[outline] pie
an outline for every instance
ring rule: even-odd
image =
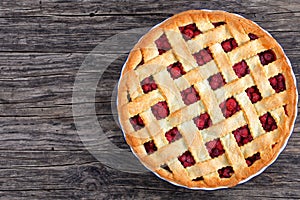
[[[130,53],[122,71],[118,91],[118,109],[119,119],[127,142],[140,161],[150,170],[163,179],[175,184],[189,188],[210,189],[234,186],[251,178],[273,162],[285,146],[292,131],[296,115],[297,95],[294,75],[290,64],[282,49],[273,37],[253,22],[240,16],[222,11],[190,10],[173,16],[152,29],[137,43]]]

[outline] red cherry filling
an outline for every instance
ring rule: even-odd
[[[262,52],[258,54],[262,65],[266,65],[276,60],[276,56],[273,50],[269,50]]]
[[[159,102],[151,107],[152,112],[156,118],[158,120],[162,119],[168,116],[169,114],[169,109],[166,102],[164,101],[160,102]]]
[[[233,66],[233,69],[238,77],[239,78],[244,77],[247,73],[248,75],[250,71],[248,66],[246,62],[244,60],[238,63]]]
[[[226,24],[225,22],[216,22],[211,24],[215,25],[213,26],[216,27]]]
[[[212,89],[215,90],[226,84],[226,83],[221,73],[216,73],[218,74],[215,74],[208,78],[209,83]]]
[[[286,90],[285,79],[283,75],[281,74],[279,74],[269,79],[269,81],[272,87],[275,91],[277,93],[281,92],[285,90]]]
[[[287,105],[285,105],[283,106],[285,114],[288,116],[288,114]]]
[[[190,24],[182,27],[179,27],[180,32],[182,33],[185,40],[189,40],[202,33],[197,27],[195,23],[192,23],[194,24]]]
[[[267,113],[259,117],[259,119],[262,125],[264,130],[267,132],[273,131],[273,130],[277,129],[277,125],[274,119],[268,111]]]
[[[155,81],[154,81],[152,76],[150,76],[144,79],[143,80],[141,83],[142,88],[144,93],[147,93],[153,90],[156,90],[157,89],[157,85],[156,85]]]
[[[222,145],[220,139],[216,139],[211,141],[210,141],[205,144],[211,158],[214,158],[219,156],[223,154],[224,152],[225,154],[225,150],[224,150]]]
[[[207,63],[213,59],[212,56],[212,55],[208,47],[204,49],[203,49],[198,52],[194,54],[193,55],[198,65],[201,66]]]
[[[153,140],[150,141],[145,143],[144,142],[144,146],[147,153],[150,154],[158,150],[157,149],[157,148]]]
[[[251,41],[252,40],[258,39],[258,36],[252,33],[249,33],[248,35]]]
[[[144,59],[142,58],[140,62],[137,66],[136,69],[140,67],[140,66],[144,64]]]
[[[169,143],[173,142],[181,138],[182,137],[178,129],[176,128],[178,127],[175,127],[173,128],[167,132],[165,134],[166,139],[170,142]]]
[[[238,46],[235,40],[233,39],[235,38],[231,38],[231,39],[226,40],[221,43],[223,49],[226,53],[231,51]]]
[[[171,47],[170,43],[169,43],[167,38],[165,34],[162,35],[162,36],[155,41],[155,43],[159,52],[159,56],[160,55],[164,53],[170,49],[171,49]]]
[[[257,153],[250,157],[246,158],[246,162],[249,168],[257,159],[258,161],[261,157],[260,156],[260,152]]]
[[[230,178],[234,172],[233,168],[230,166],[226,166],[228,167],[224,167],[218,170],[219,176],[221,178]]]
[[[242,146],[253,140],[253,136],[252,138],[250,131],[248,127],[248,125],[246,125],[244,126],[239,128],[232,132],[233,133],[236,140],[238,144],[238,146]]]
[[[183,100],[186,105],[189,105],[199,100],[200,100],[200,96],[199,95],[193,86],[190,86],[192,87],[186,89],[182,91],[181,90],[181,95]]]
[[[185,168],[191,166],[195,164],[195,161],[192,155],[189,151],[187,151],[184,153],[179,157],[178,158],[178,159],[184,167]]]
[[[167,71],[168,70],[170,74],[173,79],[176,79],[185,74],[186,74],[186,73],[183,68],[182,64],[178,61],[178,62],[172,64],[167,67]]]
[[[201,115],[194,118],[193,120],[199,130],[202,130],[207,128],[211,126],[212,124],[212,122],[208,113],[205,113],[201,114]]]
[[[141,117],[139,115],[135,115],[135,116],[130,118],[130,122],[132,125],[135,131],[136,131],[144,127],[145,126],[143,121]]]
[[[224,117],[227,118],[231,116],[236,113],[236,112],[240,110],[240,107],[238,103],[235,99],[236,98],[232,97],[230,98],[229,98],[220,104],[219,106],[221,109]]]
[[[250,100],[253,104],[261,100],[262,99],[261,94],[258,89],[257,86],[253,86],[249,88],[248,88],[245,90]]]

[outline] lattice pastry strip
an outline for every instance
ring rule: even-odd
[[[233,134],[230,133],[224,136],[225,137],[220,138],[222,142],[223,146],[225,150],[225,154],[230,165],[231,166],[232,166],[234,170],[241,168],[243,168],[247,166],[243,155],[241,152],[239,147],[237,143],[236,144],[236,140],[233,135]],[[237,161],[239,162],[236,162]]]
[[[190,40],[187,42],[190,50],[192,54],[196,53],[197,52],[202,49],[203,49],[212,44],[220,43],[223,41],[232,37],[226,26],[221,26],[219,27],[211,30],[200,35],[194,40]]]
[[[264,67],[264,72],[265,70],[266,77],[271,78],[269,77],[274,77],[276,75],[280,73],[284,73],[284,71],[283,70],[285,65],[287,65],[286,61],[282,58],[278,59],[271,63],[265,66]],[[288,82],[287,84],[289,84]],[[289,88],[288,86],[287,88]]]
[[[238,46],[242,46],[242,45],[250,40],[250,39],[242,26],[241,26],[234,21],[228,21],[227,24],[227,28],[228,26],[229,31],[235,40],[237,42]]]
[[[140,66],[136,69],[136,74],[138,75],[139,79],[139,81],[141,81],[146,78],[163,70],[168,66],[172,64],[173,63],[177,62],[177,60],[174,55],[172,51],[169,51],[159,56]]]
[[[278,140],[282,131],[285,131],[286,128],[284,123],[284,125],[279,125],[278,129],[275,130],[270,132],[267,132],[263,134],[258,137],[252,142],[245,145],[241,148],[241,151],[246,158],[252,155],[257,152],[264,150],[264,148],[269,149],[271,149],[272,145],[273,145],[278,142]],[[286,117],[282,108],[278,108],[278,109],[271,111],[272,116],[274,116],[277,123],[281,120],[279,119],[282,118]],[[262,146],[263,142],[265,144]]]
[[[216,62],[218,66],[220,71],[221,71],[226,82],[230,82],[235,79],[237,78],[237,77],[232,67],[232,64],[228,58],[227,54],[225,53],[220,44],[217,43],[211,46],[210,47],[211,51],[214,56]]]
[[[273,95],[263,99],[255,105],[255,110],[256,108],[257,113],[259,116],[263,114],[267,111],[276,108],[282,107],[282,105],[286,105],[288,102],[288,91],[286,91],[279,93],[277,95],[277,93]]]
[[[166,31],[166,34],[172,47],[176,58],[182,63],[185,68],[186,71],[189,71],[194,68],[197,67],[197,64],[190,53],[189,49],[188,49],[186,44],[180,33],[172,31]]]
[[[238,47],[234,49],[230,52],[228,52],[228,55],[230,62],[234,64],[239,62],[243,59],[246,59],[252,57],[265,50],[266,50],[267,44],[269,41],[264,37],[257,39],[244,44],[244,45]]]
[[[207,175],[217,171],[220,168],[230,165],[230,163],[228,163],[228,161],[225,155],[224,153],[223,155],[218,157],[214,159],[212,159],[202,162],[197,163],[186,170],[188,171],[190,177],[193,179]]]
[[[194,157],[195,161],[199,162],[204,161],[210,159],[209,155],[206,149],[205,144],[203,140],[202,136],[199,132],[195,125],[192,121],[188,121],[184,123],[182,123],[179,127],[179,128],[183,135],[185,139],[185,142],[189,147]]]
[[[159,73],[154,75],[155,80],[156,80],[161,83],[160,88],[161,91],[163,95],[168,103],[170,111],[171,112],[173,112],[183,107],[184,107],[184,103],[183,103],[181,95],[176,86],[172,80],[172,79],[167,71],[168,70],[164,70]]]
[[[159,55],[159,52],[155,49],[157,49],[155,42],[157,40],[161,37],[162,33],[163,35],[164,33],[162,29],[154,29],[150,31],[151,33],[151,35],[145,36],[145,38],[142,42],[141,40],[141,44],[140,44],[142,48],[141,49],[143,57],[143,59],[145,63],[153,59]],[[166,49],[167,52],[170,49]],[[148,41],[153,41],[151,42],[146,42]]]
[[[226,120],[224,120],[219,123],[215,124],[215,125],[201,131],[201,134],[204,142],[207,142],[213,140],[217,138],[223,137],[230,132],[234,131],[234,130],[247,124],[247,121],[245,120],[243,112],[240,111],[228,119]]]
[[[195,23],[197,27],[201,27],[201,30],[203,33],[214,28],[213,24],[211,23],[209,18],[208,17],[204,12],[203,14],[199,15],[191,15],[192,20],[189,24],[194,22]],[[183,25],[178,23],[177,25],[181,26]],[[182,24],[185,25],[189,25],[187,24]]]
[[[199,82],[201,82],[207,79],[214,74],[216,74],[218,73],[218,69],[214,61],[212,60],[204,65],[196,68],[188,72],[181,77],[175,80],[175,83],[180,91],[181,91]]]
[[[279,136],[279,132],[280,131],[276,130],[272,132],[269,132],[260,136],[255,140],[251,143],[245,144],[242,148],[241,146],[241,151],[243,154],[245,158],[249,157],[256,153],[261,151],[265,149],[262,149],[260,144],[265,143],[265,147],[263,148],[271,148],[271,146],[275,141],[278,137]]]
[[[168,120],[171,126],[175,127],[176,126],[187,121],[191,120],[196,117],[201,113],[204,113],[205,111],[204,105],[203,105],[202,101],[197,102],[189,106],[187,106],[170,114],[170,115],[168,118]]]
[[[138,77],[134,71],[129,71],[127,74],[128,77],[131,77],[127,79],[127,83],[127,88],[129,88],[129,91],[128,91],[131,98],[134,99],[140,96],[142,93],[143,92],[141,87],[139,83],[140,83],[138,79]],[[128,86],[132,86],[130,87],[128,87]]]
[[[258,88],[261,93],[262,97],[267,97],[274,93],[273,89],[272,89],[271,85],[264,83],[268,83],[268,80],[262,66],[261,65],[258,57],[256,56],[251,58],[250,57],[248,64],[249,62],[249,67],[253,76],[254,81],[256,84]]]
[[[247,123],[249,128],[252,133],[252,136],[255,138],[264,132],[259,120],[256,110],[254,106],[249,99],[246,93],[241,93],[236,95],[236,99],[238,99],[240,105],[244,111],[245,117],[246,115]]]
[[[252,86],[255,85],[251,76],[250,75],[246,75],[246,76],[231,82],[225,85],[219,89],[215,92],[216,98],[217,98],[219,103],[220,103],[226,99],[236,94],[238,94],[244,92],[247,88]]]
[[[221,109],[214,109],[215,105],[216,105],[218,100],[216,98],[207,81],[203,81],[203,82],[196,84],[195,87],[199,91],[201,91],[200,94],[204,103],[204,105],[209,112],[210,117],[211,115],[212,123],[214,124],[219,122],[223,120],[224,118],[220,110]]]
[[[123,70],[120,81],[118,95],[118,110],[121,124],[128,143],[144,165],[168,181],[192,188],[215,188],[223,186],[233,186],[258,172],[273,161],[278,155],[290,134],[296,116],[297,94],[292,70],[281,48],[272,37],[251,21],[238,16],[219,11],[210,12],[206,11],[187,11],[174,16],[150,31],[138,43],[130,54]]]
[[[178,157],[180,155],[184,153],[187,149],[186,145],[185,144],[184,139],[180,139],[164,147],[159,149],[154,153],[153,153],[148,156],[145,156],[141,159],[145,162],[150,164],[147,166],[154,170],[158,168],[166,162]]]
[[[124,106],[125,107],[127,107],[123,109],[128,109],[129,114],[132,116],[133,116],[144,111],[156,103],[165,99],[164,98],[157,90],[154,91],[149,93],[141,96],[137,98],[133,101]]]

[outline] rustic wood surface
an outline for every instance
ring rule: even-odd
[[[72,91],[76,73],[89,52],[101,42],[110,37],[123,31],[134,28],[150,27],[178,12],[190,9],[220,9],[240,14],[256,22],[271,33],[283,47],[292,64],[296,77],[300,76],[300,25],[299,21],[300,13],[299,0],[291,0],[275,1],[271,0],[231,1],[163,1],[145,0],[141,1],[119,0],[106,1],[94,0],[58,0],[54,1],[46,0],[1,0],[0,5],[0,168],[0,199],[159,199],[249,199],[288,199],[300,199],[300,121],[297,119],[293,134],[286,148],[275,163],[259,176],[246,183],[230,189],[213,191],[193,191],[177,187],[159,179],[151,173],[134,174],[122,172],[102,164],[86,150],[77,133],[72,112]],[[107,70],[99,83],[95,101],[98,119],[114,144],[124,149],[129,150],[122,137],[122,133],[114,120],[114,114],[111,109],[111,96],[118,79],[122,65],[126,58],[126,54],[121,52]]]

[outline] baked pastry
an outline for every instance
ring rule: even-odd
[[[284,147],[292,131],[296,113],[297,95],[294,77],[290,63],[281,48],[272,36],[263,30],[256,24],[240,16],[221,11],[190,10],[173,16],[149,31],[136,45],[131,52],[124,66],[119,83],[118,98],[118,110],[119,118],[127,142],[143,164],[160,177],[172,183],[190,188],[216,188],[233,186],[248,179],[273,162]]]

